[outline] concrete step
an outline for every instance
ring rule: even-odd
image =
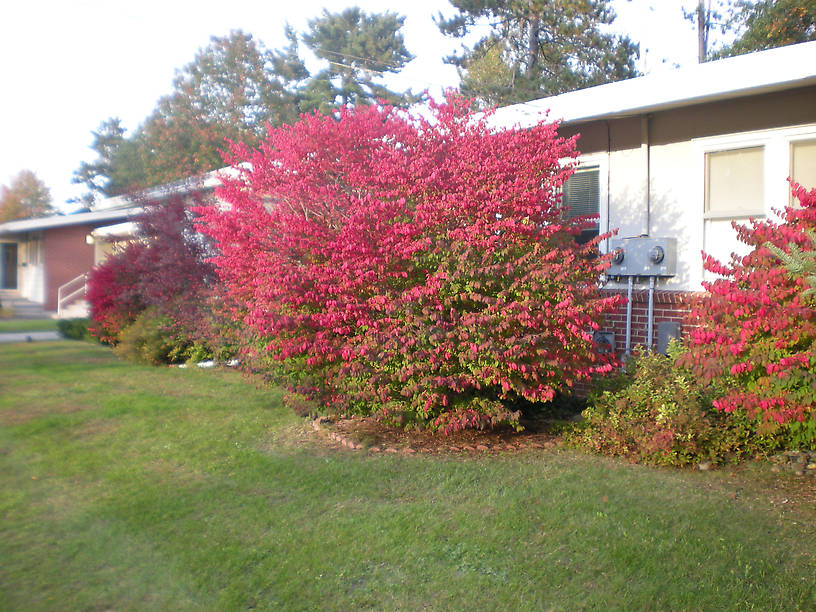
[[[66,307],[59,313],[58,318],[62,319],[81,318],[85,318],[89,316],[89,303],[85,300],[77,300]]]
[[[0,291],[0,305],[4,311],[11,311],[11,318],[20,319],[34,319],[53,318],[55,313],[44,310],[43,305],[28,300],[20,296],[18,291],[5,289]]]

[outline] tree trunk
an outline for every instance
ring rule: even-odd
[[[698,63],[704,63],[707,58],[708,36],[710,25],[710,11],[706,9],[705,0],[698,0],[697,17],[698,39]]]
[[[539,47],[540,17],[531,14],[529,26],[529,36],[527,58],[526,75],[531,78],[534,76],[538,61]]]

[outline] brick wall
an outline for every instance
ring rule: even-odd
[[[653,306],[653,336],[652,349],[657,351],[658,327],[659,322],[679,323],[681,336],[691,328],[686,320],[690,312],[692,302],[704,294],[697,292],[655,290]],[[648,290],[644,289],[633,290],[632,304],[631,348],[646,345],[648,334]],[[615,353],[621,359],[625,350],[627,305],[625,298],[623,303],[616,311],[606,315],[606,323],[599,331],[613,332],[615,336]],[[572,389],[572,393],[579,397],[586,397],[592,384],[583,380]],[[626,298],[627,290],[604,290],[605,293],[617,293]]]
[[[652,349],[656,350],[657,346],[658,326],[659,322],[670,322],[679,324],[681,333],[685,333],[688,327],[686,322],[693,300],[701,294],[695,292],[655,290],[653,306],[653,328]],[[636,289],[632,295],[631,342],[633,349],[636,345],[645,346],[647,342],[648,332],[648,289]],[[606,315],[606,324],[601,330],[615,332],[616,354],[622,354],[625,350],[627,305],[625,301],[615,312]],[[605,292],[618,293],[626,297],[626,290],[605,290]]]
[[[43,242],[45,269],[45,310],[57,311],[57,296],[58,288],[63,284],[90,270],[94,263],[94,246],[86,243],[86,237],[94,228],[86,225],[80,225],[49,229],[43,231]]]

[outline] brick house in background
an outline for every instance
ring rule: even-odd
[[[219,182],[214,172],[206,175],[171,184],[163,185],[129,196],[119,196],[101,200],[88,212],[12,221],[0,224],[0,290],[12,291],[16,295],[41,305],[43,309],[61,316],[86,316],[88,307],[84,302],[85,277],[94,265],[104,260],[118,241],[132,238],[137,228],[133,221],[142,211],[141,202],[158,202],[172,195],[194,192],[211,192]]]
[[[594,233],[618,230],[616,237],[603,243],[602,250],[623,252],[623,260],[611,267],[603,289],[631,295],[630,310],[625,307],[607,318],[607,338],[619,353],[636,344],[647,344],[662,349],[669,337],[680,333],[690,300],[701,293],[703,280],[709,280],[702,266],[702,251],[728,262],[732,253],[745,254],[745,245],[738,242],[731,222],[747,223],[750,218],[771,218],[791,201],[788,177],[808,188],[816,187],[816,42],[809,42],[659,73],[502,108],[491,119],[501,129],[523,128],[545,118],[561,120],[561,135],[579,134],[580,165],[564,188],[563,199],[572,214],[597,214],[600,218]],[[654,263],[650,257],[656,246],[662,248],[664,260]]]
[[[0,282],[0,289],[15,290],[23,298],[42,305],[46,311],[57,311],[57,297],[59,288],[89,271],[96,261],[102,257],[99,244],[95,244],[92,234],[99,227],[125,221],[139,212],[133,205],[120,208],[13,221],[0,224],[0,250],[2,254]]]

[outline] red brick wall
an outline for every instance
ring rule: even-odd
[[[700,294],[695,292],[656,290],[654,292],[652,349],[657,349],[657,340],[658,322],[674,322],[681,324],[681,333],[685,333],[688,326],[684,324],[690,311],[691,303]],[[639,288],[633,291],[632,302],[631,344],[633,349],[636,345],[646,346],[648,334],[648,290]],[[621,354],[625,351],[627,304],[623,303],[616,311],[606,316],[606,324],[601,331],[611,331],[615,333],[616,353]],[[626,298],[626,290],[615,290],[611,292],[622,294]]]
[[[92,226],[81,225],[49,229],[43,231],[43,241],[46,289],[45,294],[45,309],[53,311],[57,310],[57,290],[63,284],[90,270],[94,263],[94,246],[86,243],[86,236],[93,230]]]
[[[704,293],[660,290],[654,291],[653,314],[653,350],[657,350],[658,323],[665,321],[679,323],[681,336],[690,329],[687,319],[693,301]],[[631,348],[646,345],[648,334],[648,290],[644,289],[633,290],[632,304]],[[620,359],[625,352],[627,307],[625,302],[614,312],[606,315],[606,323],[600,330],[615,333],[615,352]],[[585,397],[591,388],[591,382],[580,382],[573,388],[572,393],[579,397]],[[604,292],[619,293],[626,299],[627,290],[604,290]]]

